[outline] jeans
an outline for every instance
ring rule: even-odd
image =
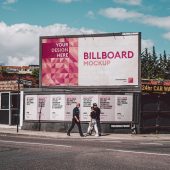
[[[100,119],[96,119],[97,126],[99,134],[100,136],[101,134],[101,128]]]
[[[97,136],[99,136],[99,134],[97,124],[96,119],[92,119],[92,120],[89,124],[88,131],[87,129],[87,133],[88,135],[93,128],[94,126],[95,131]]]
[[[72,122],[72,123],[67,133],[70,134],[71,130],[74,128],[75,124],[77,125],[79,130],[80,136],[84,136],[83,135],[81,127],[80,122],[77,122],[73,117]]]

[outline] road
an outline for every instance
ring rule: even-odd
[[[113,170],[111,169],[120,170],[166,170],[170,169],[169,167],[170,157],[170,141],[166,140],[159,140],[155,141],[149,140],[123,140],[103,139],[102,137],[94,138],[87,137],[74,139],[75,138],[61,138],[57,139],[53,138],[46,138],[26,136],[20,136],[0,135],[0,169],[5,170],[35,170],[33,169],[40,170],[38,169],[44,170],[48,169],[51,170],[55,169],[60,170]]]

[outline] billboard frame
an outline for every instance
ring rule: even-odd
[[[100,91],[110,90],[113,91],[126,91],[141,92],[141,53],[141,32],[122,32],[118,33],[109,33],[95,34],[91,34],[73,35],[68,35],[50,36],[40,36],[39,41],[39,63],[40,67],[39,76],[39,87],[42,88],[60,89],[65,91],[66,90],[73,92],[77,90],[79,91],[80,90],[86,91],[94,89],[94,90],[98,89]],[[106,86],[108,85],[92,86],[43,86],[42,83],[42,39],[49,39],[68,38],[75,38],[98,37],[107,37],[114,36],[112,37],[121,36],[134,36],[138,36],[138,85],[112,85]]]

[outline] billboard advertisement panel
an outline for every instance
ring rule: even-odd
[[[84,35],[84,36],[45,37],[41,37],[40,41],[40,45],[41,79],[41,85],[46,87],[53,86],[53,87],[58,86],[111,86],[139,86],[139,38],[140,40],[139,33],[132,34],[124,34],[114,35],[112,34],[89,36]]]

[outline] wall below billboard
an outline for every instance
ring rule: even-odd
[[[80,95],[62,95],[56,94],[58,95],[25,95],[25,120],[40,120],[45,121],[71,121],[72,117],[72,112],[78,101],[80,104],[80,118],[82,122],[90,121],[90,117],[89,116],[92,104],[95,103],[100,107],[101,111],[101,122],[123,122],[127,121],[128,122],[132,121],[133,117],[133,94],[121,95],[97,95],[92,94]]]

